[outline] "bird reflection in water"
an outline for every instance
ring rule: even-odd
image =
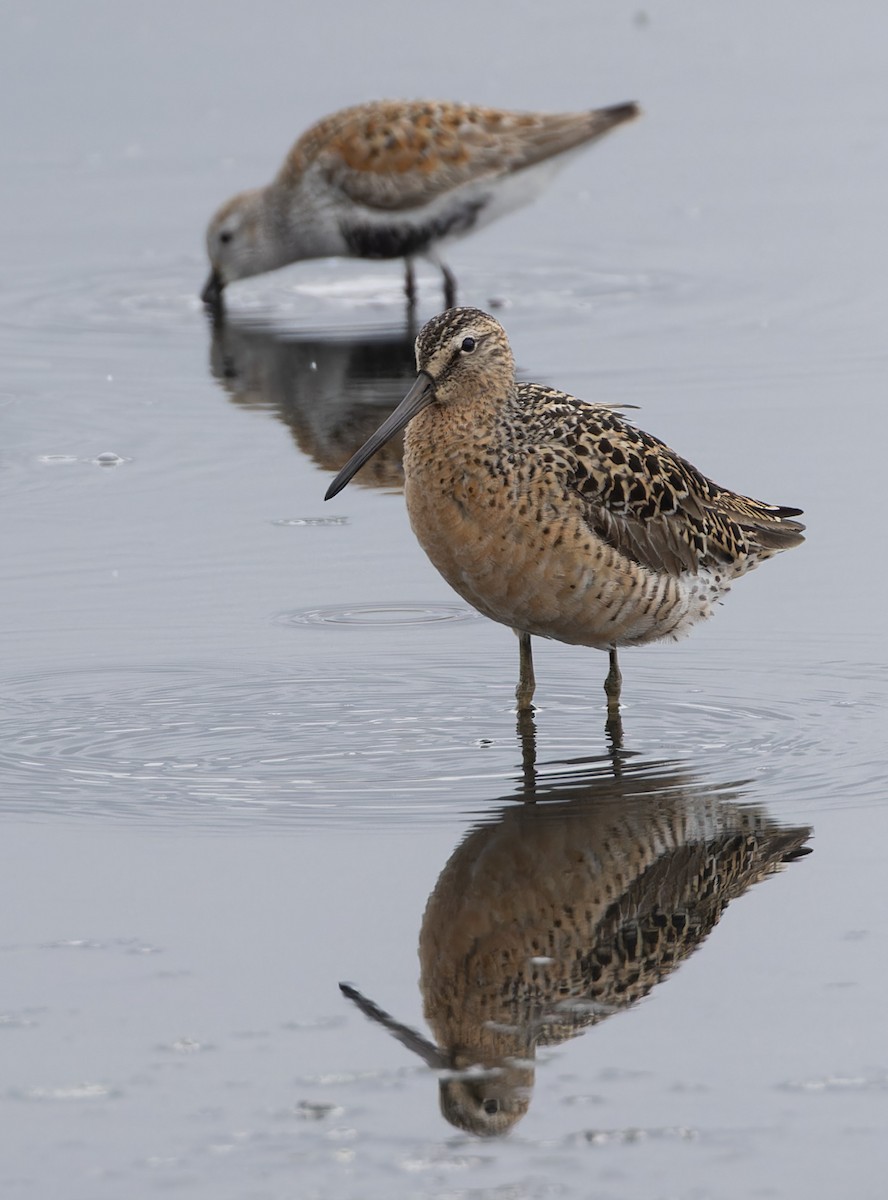
[[[366,1014],[439,1072],[441,1112],[452,1125],[481,1136],[505,1135],[526,1113],[531,1101],[537,1048],[561,1044],[640,1001],[698,948],[718,922],[727,905],[758,882],[806,853],[810,827],[782,827],[762,807],[741,804],[741,791],[707,786],[668,762],[636,766],[622,757],[612,771],[604,762],[575,764],[569,774],[537,779],[534,791],[470,829],[443,869],[427,904],[419,936],[420,986],[434,1042],[397,1021],[347,983],[339,987]]]
[[[210,371],[236,405],[272,411],[290,429],[299,449],[325,470],[338,471],[394,409],[415,377],[413,337],[411,330],[334,336],[304,334],[286,336],[264,326],[227,319],[211,323]],[[355,479],[366,486],[388,488],[403,486],[403,436],[393,440]]]

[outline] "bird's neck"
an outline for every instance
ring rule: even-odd
[[[275,179],[262,192],[263,221],[279,259],[275,267],[302,260],[345,253],[345,245],[335,212],[331,210],[328,199],[312,187],[310,178],[292,174]]]
[[[405,453],[415,459],[420,453],[425,460],[464,460],[468,465],[475,456],[475,449],[497,443],[496,433],[510,409],[508,392],[480,389],[466,389],[459,399],[437,402],[422,411],[410,423],[405,434]]]

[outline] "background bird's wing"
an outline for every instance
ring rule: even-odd
[[[585,113],[543,114],[513,112],[440,102],[381,102],[346,110],[322,121],[299,139],[282,170],[282,177],[294,169],[301,173],[316,172],[327,186],[336,189],[349,201],[377,210],[392,212],[424,205],[455,189],[520,170],[593,140],[639,112],[633,103]]]

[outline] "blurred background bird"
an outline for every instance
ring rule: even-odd
[[[439,266],[444,280],[445,308],[455,304],[456,280],[437,255],[438,245],[466,234],[535,199],[572,154],[640,113],[635,103],[576,113],[524,113],[438,101],[381,101],[359,105],[328,116],[309,129],[293,146],[275,179],[265,187],[243,192],[226,201],[212,218],[205,237],[212,270],[201,297],[209,307],[220,307],[223,289],[233,281],[272,270],[300,260],[330,256],[405,260],[407,301],[416,300],[413,260],[420,255]]]

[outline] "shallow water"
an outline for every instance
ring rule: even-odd
[[[191,1198],[493,1197],[882,1197],[888,1092],[884,1023],[887,657],[882,617],[885,570],[878,552],[885,365],[884,234],[887,17],[871,5],[690,3],[682,6],[515,5],[507,32],[496,9],[453,3],[431,32],[401,0],[363,15],[343,4],[310,14],[286,5],[7,5],[0,74],[13,125],[3,143],[0,490],[4,511],[0,764],[3,810],[0,1020],[3,1195],[97,1200],[171,1192]],[[646,115],[573,163],[539,203],[450,250],[462,300],[495,309],[511,335],[522,376],[640,409],[637,419],[727,486],[806,509],[808,542],[738,584],[715,619],[684,643],[625,653],[622,747],[605,732],[603,654],[536,643],[539,708],[532,727],[515,727],[516,639],[468,610],[430,567],[408,531],[396,445],[327,506],[329,479],[409,387],[413,367],[398,264],[312,262],[232,288],[226,326],[212,329],[200,308],[203,223],[226,195],[269,177],[297,131],[343,103],[382,94],[452,96],[533,109],[639,100]],[[481,1138],[445,1120],[438,1103],[490,1091],[516,1120],[507,1138]],[[555,986],[568,960],[601,993],[579,1009]],[[486,1074],[465,1073],[455,1045],[496,1036]],[[396,1036],[340,993],[344,980],[386,1013]],[[508,1007],[523,971],[540,993],[532,1012]],[[439,280],[421,271],[421,321],[440,305]],[[619,937],[602,896],[621,896]],[[453,986],[459,1029],[440,1005]]]

